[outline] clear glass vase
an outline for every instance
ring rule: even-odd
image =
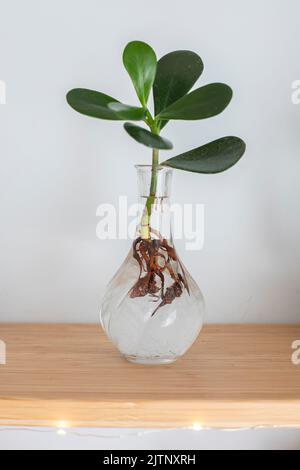
[[[137,165],[139,200],[141,211],[135,239],[128,255],[108,286],[102,302],[100,318],[102,327],[119,351],[131,362],[143,364],[162,364],[171,363],[184,354],[196,339],[203,325],[204,313],[204,303],[201,291],[180,260],[175,249],[172,236],[169,196],[172,177],[172,169],[158,166],[155,175],[155,195],[153,189],[153,170],[151,166]]]

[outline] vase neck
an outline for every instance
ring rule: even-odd
[[[160,166],[156,167],[156,171],[151,165],[136,165],[138,186],[138,194],[140,198],[148,198],[151,193],[153,189],[153,180],[155,180],[155,194],[151,194],[157,199],[162,198],[168,199],[170,195],[172,179],[172,169],[170,168]]]
[[[159,166],[155,170],[153,167],[144,165],[136,165],[137,172],[139,204],[141,208],[141,217],[137,229],[137,235],[143,238],[160,239],[165,239],[172,243],[171,211],[170,213],[170,197],[172,178],[172,169]]]

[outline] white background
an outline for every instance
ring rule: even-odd
[[[128,195],[129,201],[134,202],[136,193],[134,163],[150,163],[150,151],[135,143],[125,134],[121,123],[100,121],[81,116],[67,107],[65,93],[73,87],[87,87],[105,92],[127,103],[137,103],[132,86],[122,65],[121,54],[126,42],[135,39],[144,40],[153,46],[159,56],[176,49],[192,49],[202,56],[205,68],[199,84],[217,81],[228,83],[234,89],[234,100],[224,113],[207,121],[170,123],[163,134],[175,143],[175,150],[165,154],[171,156],[225,135],[237,135],[247,142],[247,153],[237,166],[224,174],[207,176],[176,172],[173,183],[173,202],[205,203],[205,246],[201,252],[186,252],[183,241],[178,242],[179,253],[204,292],[208,322],[299,322],[300,286],[299,148],[300,140],[300,105],[291,104],[292,82],[300,78],[300,33],[299,26],[300,4],[298,0],[179,0],[126,1],[68,0],[37,1],[0,0],[0,79],[6,82],[6,104],[0,105],[0,216],[0,321],[79,322],[97,322],[100,300],[106,284],[127,253],[131,241],[99,241],[96,236],[96,209],[100,203],[117,203],[119,195]]]

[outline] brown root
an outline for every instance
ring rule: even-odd
[[[156,313],[159,308],[172,303],[174,299],[181,296],[184,289],[188,289],[186,279],[179,273],[175,273],[171,262],[179,262],[175,249],[168,244],[167,240],[160,236],[159,239],[143,239],[140,237],[135,240],[133,244],[133,257],[138,262],[140,270],[139,278],[129,292],[131,298],[143,297],[149,295],[161,301],[152,314],[152,316]],[[165,289],[165,275],[167,274],[172,278],[173,284]]]

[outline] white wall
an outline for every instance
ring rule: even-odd
[[[103,202],[116,203],[119,194],[128,194],[131,202],[135,201],[135,163],[150,163],[150,152],[129,139],[120,124],[89,119],[73,112],[65,102],[66,90],[78,86],[100,89],[126,102],[136,102],[131,84],[122,66],[121,55],[124,45],[133,38],[150,42],[159,56],[174,49],[192,49],[200,54],[205,64],[202,82],[223,81],[231,85],[235,94],[233,102],[224,114],[206,121],[170,123],[165,133],[175,144],[175,152],[179,153],[224,135],[238,135],[246,140],[248,148],[245,158],[228,173],[212,176],[203,176],[179,172],[174,177],[173,202],[203,202],[206,208],[205,247],[201,252],[185,252],[183,241],[177,244],[186,264],[202,288],[207,301],[207,321],[215,322],[298,322],[300,298],[300,250],[299,183],[300,107],[291,103],[291,82],[300,78],[300,59],[299,0],[244,0],[154,0],[150,3],[140,0],[102,0],[0,1],[0,79],[5,80],[7,90],[6,105],[0,105],[0,215],[0,321],[98,321],[99,304],[105,286],[129,248],[129,241],[99,241],[96,236],[96,207]]]

